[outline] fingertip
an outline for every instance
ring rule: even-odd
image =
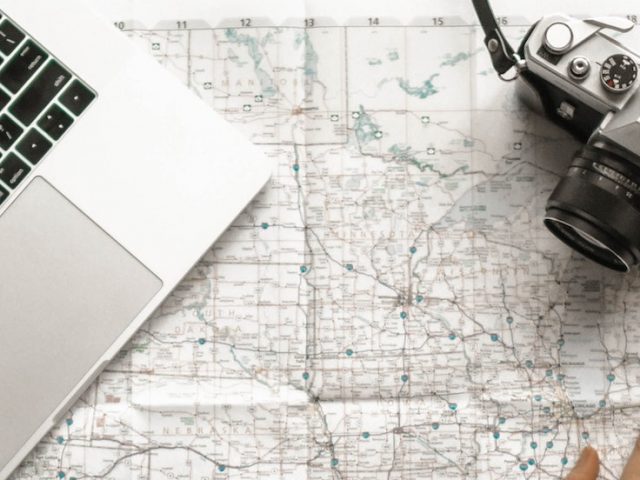
[[[599,466],[599,456],[597,450],[591,446],[587,446],[582,450],[580,459],[584,462],[592,465],[595,464]]]
[[[587,446],[582,451],[575,465],[566,480],[595,480],[599,472],[599,457],[597,452],[592,446]]]
[[[598,453],[596,449],[589,445],[583,449],[583,453],[586,455],[589,460],[590,461],[594,461],[598,463],[599,465],[599,457]]]
[[[638,472],[640,472],[640,437],[636,441],[636,442],[632,452],[623,471],[621,478],[626,480],[631,479],[638,478]]]

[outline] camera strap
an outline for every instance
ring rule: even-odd
[[[472,0],[475,10],[485,34],[484,42],[489,52],[493,66],[500,76],[518,64],[520,59],[504,36],[489,4],[487,0]]]

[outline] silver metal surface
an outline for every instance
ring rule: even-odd
[[[587,76],[590,70],[590,63],[587,57],[579,56],[572,59],[569,70],[574,77],[578,79],[582,79]]]
[[[5,465],[90,369],[162,286],[162,282],[151,272],[44,180],[38,176],[0,218],[0,304],[2,311],[0,328],[0,465]]]
[[[574,118],[575,112],[575,107],[569,103],[563,100],[557,110],[557,114],[562,118],[566,120],[570,120]]]
[[[578,56],[587,58],[591,64],[597,65],[613,54],[625,54],[640,64],[640,55],[630,49],[635,43],[624,44],[606,35],[602,30],[608,28],[594,23],[589,23],[564,15],[552,15],[542,18],[529,38],[525,47],[525,57],[527,61],[529,70],[559,88],[568,92],[582,102],[599,112],[603,113],[623,110],[638,88],[638,82],[628,91],[617,95],[610,92],[604,87],[598,75],[588,75],[578,81],[569,73],[572,59]],[[573,33],[573,40],[571,48],[561,57],[556,62],[552,62],[542,54],[540,48],[544,45],[546,30],[550,25],[563,23],[569,26]]]
[[[498,50],[499,46],[499,42],[495,39],[490,39],[487,45],[488,49],[491,53],[494,53]]]
[[[618,16],[604,16],[600,17],[596,17],[590,18],[585,20],[586,23],[594,25],[603,28],[607,28],[615,30],[621,32],[627,32],[633,29],[635,25],[632,21],[626,18]]]

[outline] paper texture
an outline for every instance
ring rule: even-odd
[[[93,5],[277,162],[271,183],[69,414],[21,468],[16,479],[56,476],[140,479],[353,479],[564,478],[583,445],[594,445],[602,456],[602,478],[617,478],[638,432],[640,301],[637,272],[622,277],[591,265],[555,240],[542,224],[546,199],[565,170],[577,144],[555,126],[530,112],[516,100],[513,83],[500,82],[491,68],[471,6],[467,1],[183,1],[93,0]],[[640,15],[637,2],[500,2],[494,3],[509,38],[516,42],[541,15],[559,11],[580,15]]]

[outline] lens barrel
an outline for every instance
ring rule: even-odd
[[[640,168],[622,157],[600,147],[586,146],[577,152],[566,175],[557,186],[548,200],[544,222],[548,229],[557,237],[569,246],[593,261],[617,271],[626,272],[640,260]]]

